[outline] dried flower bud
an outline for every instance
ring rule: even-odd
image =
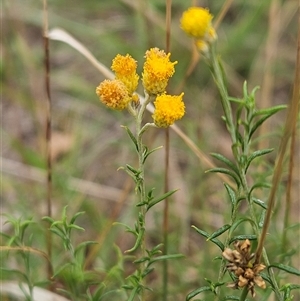
[[[222,254],[225,259],[229,262],[226,267],[228,271],[233,272],[236,277],[236,281],[227,285],[228,287],[236,289],[244,287],[247,287],[253,297],[255,296],[254,286],[256,285],[261,288],[266,288],[266,284],[262,277],[258,274],[266,267],[262,263],[254,264],[250,261],[254,258],[255,253],[250,253],[251,245],[250,241],[247,238],[244,242],[239,241],[235,242],[234,245],[235,250],[228,248],[225,249]]]

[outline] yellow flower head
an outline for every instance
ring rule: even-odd
[[[213,17],[209,12],[209,11],[210,10],[199,7],[190,7],[188,10],[183,13],[181,20],[181,28],[189,35],[197,39],[204,39],[209,31],[211,27],[211,21]]]
[[[158,48],[152,48],[147,51],[145,56],[146,60],[144,64],[143,71],[143,80],[142,78],[144,88],[147,92],[152,95],[156,95],[164,92],[167,86],[169,78],[174,74],[175,70],[174,65],[177,64],[177,61],[173,62],[170,61],[170,53],[166,54],[163,50],[159,50]]]
[[[116,78],[120,80],[124,83],[128,90],[129,95],[132,95],[135,90],[136,90],[138,83],[139,76],[138,76],[136,72],[137,67],[137,63],[128,53],[125,57],[119,54],[113,59],[111,69],[115,72]]]
[[[154,101],[155,109],[154,114],[152,115],[155,125],[159,127],[167,127],[171,125],[177,120],[181,119],[183,116],[185,112],[185,106],[183,100],[182,100],[184,93],[179,94],[181,95],[175,96],[164,94],[157,96],[155,102]]]
[[[123,82],[117,79],[113,80],[105,80],[99,84],[99,85],[96,89],[96,93],[98,96],[101,102],[102,102],[107,106],[112,109],[117,110],[122,110],[126,108],[131,99],[128,93],[128,92],[127,88]]]

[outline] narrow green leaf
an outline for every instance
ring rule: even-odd
[[[72,263],[68,262],[64,264],[57,269],[52,277],[53,278],[54,278],[61,273],[64,269],[70,268],[74,265]]]
[[[31,301],[32,299],[31,293],[28,290],[28,285],[24,285],[23,283],[19,283],[19,287],[23,293],[25,298],[25,300],[29,300]],[[27,280],[29,284],[30,282],[29,278],[28,280]]]
[[[211,157],[212,156],[225,164],[229,167],[238,175],[239,175],[239,171],[235,163],[229,160],[229,159],[222,155],[217,153],[211,153]]]
[[[251,193],[252,193],[254,189],[261,188],[271,188],[271,184],[270,183],[262,182],[257,182],[259,183],[255,183],[251,188],[249,192],[249,195],[251,195]]]
[[[240,104],[244,104],[244,100],[242,99],[240,99],[232,97],[228,97],[228,100],[232,102],[235,102]]]
[[[210,240],[210,241],[217,245],[221,250],[222,251],[224,251],[224,245],[219,239],[215,238],[211,239]],[[206,238],[208,238],[210,235],[206,232],[200,229],[193,225],[192,224],[192,228],[194,228],[198,233]]]
[[[267,205],[261,200],[253,197],[252,199],[254,203],[260,206],[264,209],[267,209]]]
[[[94,244],[98,244],[98,242],[94,241],[86,241],[81,243],[75,248],[74,255],[76,256],[79,251],[89,245]]]
[[[277,112],[288,107],[285,105],[281,105],[277,106],[267,109],[258,110],[253,116],[253,117],[262,115],[266,115],[264,116],[254,123],[249,134],[249,140],[250,140],[252,136],[259,126],[270,117]]]
[[[269,118],[269,116],[265,116],[261,118],[253,125],[249,134],[249,136],[248,140],[251,141],[249,140],[253,137],[252,136],[262,123]]]
[[[203,292],[207,291],[211,291],[211,288],[208,286],[203,286],[205,287],[201,287],[197,289],[196,289],[189,293],[186,297],[186,301],[189,301],[190,300],[197,295]]]
[[[78,217],[84,214],[86,212],[82,211],[81,212],[77,212],[72,218],[70,221],[70,224],[74,224],[74,223]]]
[[[258,150],[254,152],[248,157],[245,167],[245,172],[247,172],[248,168],[249,167],[251,162],[256,158],[260,156],[262,156],[271,152],[275,149],[272,148],[270,149],[266,149]]]
[[[231,225],[227,224],[226,224],[220,228],[209,236],[207,239],[207,241],[211,240],[219,236],[225,232],[229,229],[230,229]]]
[[[235,241],[240,240],[245,240],[247,239],[252,240],[256,240],[257,238],[257,236],[255,235],[239,235],[232,237],[229,242],[229,244],[230,244]]]
[[[139,174],[141,172],[135,169],[135,168],[128,164],[126,164],[126,168],[130,171],[135,175]]]
[[[154,254],[159,253],[157,252],[161,252],[160,248],[161,249],[163,247],[163,243],[161,243],[155,246],[155,247],[151,249],[149,253]]]
[[[43,218],[42,216],[42,220],[48,221],[51,225],[54,221],[54,219],[48,216],[44,216]]]
[[[266,115],[270,117],[271,116],[273,115],[279,111],[280,111],[287,108],[287,105],[276,105],[278,106],[274,106],[269,108],[258,110],[254,113],[254,116],[262,115]]]
[[[50,228],[50,231],[58,236],[64,240],[65,236],[65,235],[62,231],[57,229],[58,228]]]
[[[143,278],[147,276],[149,274],[155,269],[153,268],[146,268],[143,272],[141,276]]]
[[[260,274],[263,279],[267,282],[272,285],[272,281],[269,276],[265,273],[261,272]]]
[[[122,288],[126,289],[131,290],[134,288],[132,285],[122,285]]]
[[[282,264],[278,264],[274,263],[276,264],[272,264],[268,266],[268,271],[269,269],[274,267],[284,271],[288,273],[293,274],[299,276],[300,276],[300,270],[297,269],[293,267],[286,265]]]
[[[241,181],[239,176],[234,172],[225,168],[213,168],[208,170],[207,169],[206,173],[209,172],[221,173],[226,174],[232,177],[235,181],[238,187],[239,186],[241,185]]]
[[[243,96],[244,100],[248,98],[248,92],[247,81],[245,80],[243,84]]]
[[[150,154],[162,148],[162,146],[158,146],[160,147],[157,147],[149,151],[147,151],[143,157],[143,162],[144,164],[146,160]]]
[[[72,229],[70,228],[82,231],[86,231],[85,230],[84,228],[74,224],[71,224],[67,226],[69,227],[67,228]]]
[[[100,299],[103,294],[103,290],[105,289],[106,285],[104,283],[100,283],[95,290],[94,292],[93,290],[93,295],[92,300],[100,300],[98,301],[102,300]]]
[[[54,228],[55,227],[59,229],[63,229],[64,228],[59,226],[63,224],[63,222],[59,220],[58,221],[54,221],[51,226],[51,228]]]
[[[149,203],[147,206],[146,211],[147,211],[152,207],[158,203],[164,200],[168,197],[175,193],[178,189],[174,190],[173,190],[166,193],[159,197],[154,199],[150,202]]]
[[[139,232],[134,246],[130,249],[125,251],[125,253],[130,253],[136,250],[141,244],[142,239],[144,235],[145,229],[143,228],[141,228]]]
[[[125,129],[130,138],[134,144],[137,151],[137,152],[139,151],[138,146],[138,145],[137,141],[135,137],[128,127],[126,126],[120,126],[123,127]]]
[[[149,265],[153,263],[158,261],[162,261],[172,259],[176,259],[186,257],[182,254],[167,254],[169,255],[164,255],[156,257],[155,258],[150,260],[149,263]]]
[[[138,264],[148,261],[149,261],[150,258],[148,257],[145,257],[138,259],[134,261],[133,262],[133,263]]]
[[[229,196],[230,200],[232,204],[232,208],[235,208],[237,203],[236,195],[235,192],[228,184],[224,183],[224,185],[226,189]]]
[[[226,300],[238,300],[236,301],[240,300],[240,298],[236,296],[232,296],[228,295],[229,296],[225,296],[223,300],[225,301]]]
[[[262,229],[264,224],[265,218],[266,210],[262,210],[259,221],[258,226]]]
[[[129,298],[128,297],[128,301],[133,301],[135,297],[136,294],[138,293],[139,287],[135,287],[132,291]]]
[[[248,222],[254,226],[255,228],[255,223],[249,218],[241,218],[237,220],[232,224],[229,234],[230,232],[230,237],[231,235],[236,228],[242,223],[244,222]]]

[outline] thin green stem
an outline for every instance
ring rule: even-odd
[[[137,116],[136,117],[136,131],[138,151],[139,169],[139,173],[138,188],[140,200],[139,201],[146,204],[147,199],[146,195],[146,191],[144,175],[145,174],[144,167],[144,148],[142,140],[142,136],[145,131],[147,127],[151,126],[151,124],[147,124],[142,127],[142,122],[145,110],[147,106],[151,99],[149,95],[145,93],[145,100],[142,104]],[[141,258],[147,257],[146,256],[145,230],[146,206],[140,206],[140,211],[138,223],[139,227],[139,231],[143,231],[143,236],[142,236],[140,248],[141,248]],[[144,291],[142,288],[141,293],[141,300],[144,301],[145,297]],[[145,267],[146,269],[146,264],[145,262],[144,267],[140,267],[140,271],[141,273]],[[142,283],[141,283],[144,287],[143,279],[141,279]]]
[[[167,255],[168,253],[168,248],[169,228],[169,222],[168,218],[169,212],[169,204],[168,197],[164,202],[163,228],[163,234],[164,254]],[[165,185],[164,190],[165,192],[169,191],[169,147],[170,149],[169,129],[167,128],[165,132],[165,141],[166,145],[165,156]],[[168,296],[168,261],[166,260],[164,261],[163,262],[163,290],[162,301],[166,301]]]

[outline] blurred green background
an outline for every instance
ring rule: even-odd
[[[125,172],[116,169],[126,164],[136,165],[134,149],[121,125],[133,126],[133,120],[127,112],[115,112],[104,107],[97,98],[94,88],[105,78],[86,58],[64,42],[50,41],[52,117],[53,191],[53,216],[59,218],[63,207],[67,204],[70,216],[79,210],[87,212],[78,221],[86,230],[84,234],[73,238],[78,241],[99,239],[101,247],[92,268],[106,271],[117,262],[117,254],[113,249],[114,242],[123,252],[132,245],[134,239],[120,226],[112,226],[113,220],[131,224],[135,217],[133,184]],[[41,219],[46,213],[45,147],[46,107],[43,38],[43,2],[34,0],[4,0],[2,6],[2,66],[1,70],[2,88],[2,124],[1,128],[2,172],[1,210],[15,216],[33,217],[37,224],[34,228],[33,245],[43,250],[45,244]],[[297,22],[297,1],[261,0],[246,1],[234,0],[218,27],[218,51],[224,63],[230,94],[241,98],[243,81],[247,80],[250,91],[258,84],[261,88],[257,94],[257,107],[262,108],[278,104],[287,104],[291,98],[295,71]],[[170,189],[179,189],[170,202],[170,253],[180,252],[186,255],[186,259],[174,261],[169,265],[171,300],[183,300],[188,292],[205,283],[204,277],[213,279],[216,275],[219,262],[212,259],[219,254],[214,246],[206,242],[189,226],[193,225],[211,232],[227,222],[230,212],[222,181],[214,174],[204,174],[207,167],[175,133],[171,131]],[[116,54],[131,54],[138,62],[138,69],[140,75],[145,51],[151,47],[165,48],[165,2],[157,0],[143,1],[134,0],[86,1],[48,0],[49,29],[62,28],[80,41],[103,64],[109,67]],[[171,61],[178,61],[175,73],[169,84],[169,92],[177,94],[185,92],[186,116],[176,124],[193,140],[204,153],[218,152],[231,157],[231,142],[221,118],[222,110],[217,90],[207,66],[201,59],[191,74],[186,75],[193,56],[193,43],[180,29],[179,22],[182,12],[191,5],[191,1],[172,0]],[[270,177],[285,118],[285,111],[269,120],[254,143],[256,148],[275,147],[275,152],[258,162],[260,168],[251,170],[253,177]],[[281,218],[283,213],[287,175],[285,171],[267,244],[274,248],[273,260],[277,262],[283,258],[275,251],[279,244],[278,237],[283,232]],[[148,187],[155,187],[156,194],[163,193],[164,163],[164,150],[153,154],[148,162],[146,179]],[[162,203],[149,214],[149,244],[156,244],[162,241]],[[295,163],[291,225],[299,221],[299,145],[298,141]],[[152,147],[164,145],[164,131],[151,129],[145,136],[145,143]],[[198,6],[208,7],[217,20],[225,1],[195,1]],[[161,265],[150,279],[152,287],[161,289]],[[298,249],[299,228],[289,235],[290,250]],[[292,260],[295,267],[300,266],[299,248]],[[2,225],[6,218],[1,216],[2,231],[10,233],[10,225]],[[268,192],[266,189],[259,197],[265,201]],[[37,274],[43,274],[43,270],[37,265]],[[158,300],[154,293],[153,300]]]

